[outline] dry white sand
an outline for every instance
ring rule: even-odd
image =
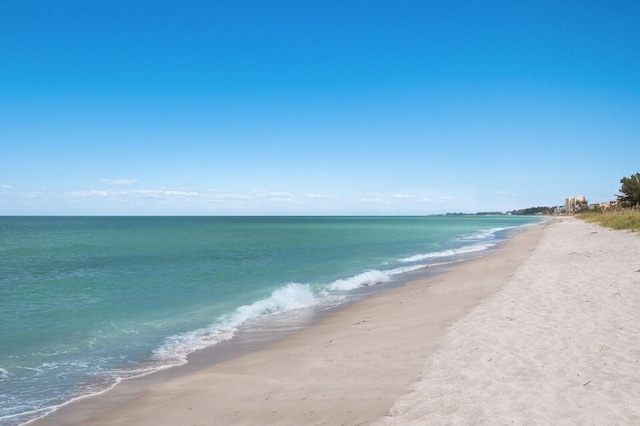
[[[454,325],[449,331],[446,339],[424,367],[421,381],[413,386],[413,392],[399,399],[382,425],[640,425],[640,235],[597,227],[572,218],[566,218],[551,225],[530,257],[518,267],[515,274],[501,290]]]

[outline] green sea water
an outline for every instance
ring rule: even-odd
[[[279,314],[314,311],[339,304],[364,288],[379,287],[401,280],[404,275],[431,265],[445,265],[485,253],[505,238],[511,229],[541,220],[533,217],[487,216],[432,216],[424,217],[0,217],[0,425],[14,425],[42,415],[75,398],[102,391],[122,379],[185,362],[188,353],[233,338],[239,329],[276,318]]]

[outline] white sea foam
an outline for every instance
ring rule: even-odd
[[[417,265],[413,265],[396,268],[388,271],[386,272],[390,275],[397,275],[412,272],[418,270],[423,269],[429,266],[433,266],[436,264],[415,264]]]
[[[9,371],[1,367],[0,368],[0,381],[4,381],[9,379],[9,375],[10,375]]]
[[[429,259],[447,257],[476,252],[486,250],[497,245],[494,243],[481,243],[479,244],[470,245],[455,249],[451,249],[428,253],[423,254],[419,254],[405,258],[399,260],[402,262],[416,262],[425,260]]]
[[[224,324],[214,325],[210,327],[197,329],[192,331],[171,336],[167,338],[162,346],[153,351],[153,358],[161,361],[181,364],[186,362],[187,355],[192,352],[221,342],[230,339],[235,334],[236,327]]]
[[[274,291],[270,297],[255,302],[251,304],[238,307],[233,314],[223,317],[211,326],[180,334],[169,337],[162,346],[154,351],[154,359],[176,363],[184,363],[188,354],[200,349],[217,344],[233,337],[240,326],[249,321],[261,318],[266,315],[288,312],[293,310],[316,306],[320,301],[314,294],[309,285],[294,283],[290,283]]]
[[[256,302],[250,305],[245,305],[238,308],[235,313],[236,321],[242,323],[250,319],[262,316],[261,315],[284,312],[314,306],[319,302],[309,286],[305,284],[291,283],[274,291],[270,297]]]
[[[481,240],[495,237],[495,233],[505,230],[510,229],[510,227],[495,227],[497,228],[492,228],[484,230],[481,230],[474,234],[470,236],[463,238],[463,240]]]
[[[369,270],[367,271],[346,279],[340,279],[335,281],[329,285],[329,290],[334,291],[346,291],[353,290],[360,287],[374,285],[391,281],[391,277],[389,273],[377,270]]]

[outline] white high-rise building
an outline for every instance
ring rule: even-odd
[[[576,211],[576,207],[577,205],[586,204],[586,200],[585,196],[581,195],[573,197],[570,198],[566,198],[565,203],[565,212],[568,214],[574,214]]]

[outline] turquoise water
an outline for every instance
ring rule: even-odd
[[[364,286],[380,285],[400,279],[404,274],[428,265],[453,263],[464,257],[481,255],[504,238],[509,229],[540,220],[532,217],[487,216],[434,216],[416,217],[0,217],[0,425],[20,424],[74,398],[102,391],[123,378],[186,362],[187,353],[232,338],[239,328],[269,320],[284,312],[289,314],[336,305]]]

